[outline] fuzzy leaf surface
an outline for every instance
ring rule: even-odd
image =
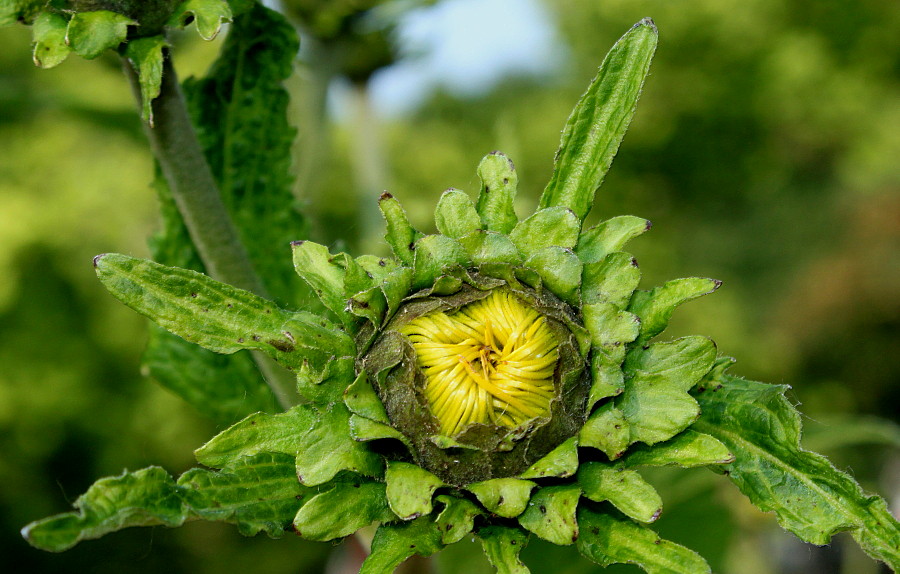
[[[544,539],[559,545],[569,545],[575,542],[578,537],[579,529],[576,520],[576,508],[582,491],[578,485],[561,485],[541,488],[534,494],[525,511],[518,519],[520,525],[529,531]]]
[[[518,176],[512,161],[506,156],[499,152],[493,152],[482,159],[477,169],[477,173],[482,184],[476,207],[486,230],[507,234],[515,227],[518,221],[514,208],[514,203],[517,191]]]
[[[126,45],[125,55],[137,72],[141,95],[141,114],[143,120],[153,126],[153,117],[152,102],[160,95],[163,69],[164,50],[168,44],[163,36],[151,36],[132,40]]]
[[[528,480],[513,478],[497,478],[468,485],[466,489],[473,493],[484,507],[491,512],[505,518],[514,518],[522,513],[526,509],[532,491],[537,484]]]
[[[481,540],[483,549],[490,563],[495,567],[498,574],[530,574],[530,571],[519,558],[520,551],[527,545],[528,535],[520,529],[501,526],[488,526],[478,530],[478,536]]]
[[[430,514],[433,508],[432,497],[435,491],[444,484],[438,477],[414,464],[397,461],[393,461],[388,465],[385,475],[385,479],[387,487],[386,494],[388,503],[392,511],[403,520],[409,520],[422,516]]]
[[[298,512],[293,523],[298,535],[311,540],[326,541],[351,535],[359,529],[368,525],[375,521],[389,521],[396,518],[388,507],[385,497],[385,484],[357,479],[347,482],[338,482],[331,488],[312,497]]]
[[[435,212],[435,221],[438,231],[442,234],[451,238],[458,239],[475,231],[481,227],[481,220],[470,197],[464,192],[453,188],[444,192],[439,199]]]
[[[442,543],[448,545],[458,542],[473,530],[475,518],[483,514],[482,510],[468,499],[442,494],[436,497],[436,501],[444,506],[435,521],[441,533]]]
[[[441,541],[441,533],[436,523],[431,521],[430,517],[425,516],[414,520],[397,524],[383,524],[379,526],[372,543],[371,552],[363,563],[360,574],[383,574],[391,572],[409,557],[418,554],[424,556],[429,556],[442,549],[444,545]]]
[[[628,241],[644,233],[650,229],[651,225],[649,221],[635,216],[618,216],[609,219],[581,233],[576,248],[576,252],[585,264],[599,261],[609,254],[621,250]]]
[[[629,517],[640,522],[647,523],[655,521],[662,511],[662,501],[657,491],[635,471],[611,466],[601,463],[586,463],[578,469],[578,482],[582,489],[584,496],[597,502],[608,501]]]
[[[633,294],[628,310],[637,315],[641,320],[641,333],[636,344],[642,344],[664,331],[676,307],[695,298],[714,292],[722,283],[717,280],[693,277],[672,280],[649,291],[638,290]]]

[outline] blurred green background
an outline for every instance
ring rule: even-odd
[[[514,13],[529,8],[553,42],[552,65],[473,86],[454,78],[391,114],[381,113],[374,89],[393,68],[428,57],[402,42],[406,3],[394,1],[377,18],[352,12],[377,3],[291,1],[280,3],[304,33],[297,73],[290,81],[300,136],[297,147],[297,195],[309,217],[314,240],[356,253],[388,251],[379,235],[375,198],[387,189],[404,203],[414,224],[426,230],[439,193],[450,186],[477,193],[475,167],[482,156],[497,148],[511,156],[520,171],[520,214],[530,213],[547,179],[564,121],[612,43],[638,19],[651,15],[660,29],[660,45],[632,127],[599,195],[589,223],[626,212],[653,220],[653,231],[630,245],[644,272],[644,288],[678,276],[711,276],[725,281],[718,293],[678,310],[669,337],[696,332],[713,337],[722,352],[740,359],[732,372],[757,380],[790,384],[805,416],[805,445],[826,454],[863,484],[900,507],[900,441],[896,425],[900,393],[900,13],[894,0],[708,0],[506,1],[472,27],[439,19],[440,11],[474,1],[446,0],[407,11],[405,18],[437,18],[442,41],[462,43],[476,30],[501,32]],[[320,572],[342,549],[295,539],[243,538],[230,526],[195,523],[178,529],[131,529],[53,556],[29,548],[17,533],[26,522],[63,510],[97,478],[158,463],[177,475],[193,465],[192,451],[220,429],[140,374],[139,366],[146,327],[144,320],[109,297],[94,276],[90,257],[107,250],[148,257],[146,239],[156,226],[152,161],[126,81],[112,56],[88,63],[73,56],[57,69],[40,70],[31,65],[29,29],[18,26],[0,30],[0,483],[0,569],[7,572]],[[719,573],[878,572],[877,567],[841,536],[831,547],[817,551],[779,532],[773,518],[754,511],[728,482],[705,470],[653,473],[667,506],[656,527],[662,535],[701,552]],[[532,542],[523,556],[534,572],[584,572],[596,569],[570,549]],[[182,77],[204,73],[219,46],[194,40],[194,33],[175,36],[177,66]],[[489,572],[473,542],[444,551],[436,561],[443,572]],[[467,63],[474,79],[494,55],[488,50]],[[317,20],[317,4],[342,13]],[[524,33],[514,41],[527,45],[537,39]]]

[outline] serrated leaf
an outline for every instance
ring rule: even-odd
[[[582,282],[582,300],[585,304],[608,303],[622,309],[626,307],[640,281],[641,273],[634,258],[629,254],[622,252],[613,252],[597,262],[584,264]]]
[[[484,507],[491,512],[505,518],[514,518],[524,511],[530,498],[530,494],[536,484],[529,480],[513,478],[498,478],[467,485],[466,489],[473,493]]]
[[[602,451],[612,460],[621,457],[631,442],[631,435],[629,425],[623,412],[610,402],[601,406],[591,414],[579,433],[578,438],[580,446],[592,447]]]
[[[544,286],[561,299],[573,305],[578,305],[582,271],[582,264],[572,250],[561,247],[551,246],[542,249],[531,256],[525,261],[524,266],[538,274]]]
[[[244,352],[239,352],[232,355],[221,355],[195,345],[154,325],[151,329],[151,335],[141,363],[152,379],[176,394],[203,414],[218,422],[230,424],[252,413],[260,411],[273,412],[275,408],[275,399],[250,355]]]
[[[553,477],[565,477],[573,475],[577,471],[578,465],[578,450],[577,452],[578,441],[576,437],[571,437],[555,448],[518,476],[522,479]]]
[[[619,467],[615,467],[600,463],[585,463],[578,469],[577,479],[585,497],[597,502],[608,501],[624,514],[637,521],[647,523],[654,522],[662,512],[662,501],[655,489],[640,476],[636,471]]]
[[[576,509],[581,493],[580,487],[576,485],[561,485],[540,488],[536,491],[523,514],[518,519],[520,526],[544,539],[559,545],[571,545],[578,539],[579,529],[576,520]]]
[[[519,554],[526,545],[528,540],[528,535],[520,529],[501,526],[488,526],[478,530],[477,536],[481,539],[483,549],[489,561],[495,568],[498,574],[530,574],[530,570],[519,560]]]
[[[584,556],[604,567],[616,563],[637,564],[649,574],[699,574],[711,572],[709,566],[700,555],[684,547],[659,537],[655,532],[628,520],[622,520],[605,513],[599,513],[583,507],[578,510],[578,522],[581,533],[577,543],[578,550]]]
[[[51,12],[42,12],[37,14],[32,25],[33,49],[33,60],[36,66],[48,69],[56,66],[66,59],[71,50],[66,43],[65,39],[68,22],[62,15]]]
[[[218,472],[193,468],[180,477],[177,482],[183,497],[192,514],[205,520],[226,522],[236,524],[242,535],[252,536],[262,531],[272,537],[281,536],[301,506],[317,492],[302,486],[297,481],[293,456],[274,453],[260,453],[254,456],[238,458]]]
[[[620,251],[629,240],[642,234],[650,229],[651,225],[649,221],[635,216],[617,216],[603,222],[581,233],[575,251],[585,264],[597,262],[601,260],[611,253]]]
[[[76,12],[72,17],[69,23],[66,35],[66,43],[79,55],[87,59],[94,59],[108,49],[115,48],[126,40],[128,26],[138,24],[127,16],[106,10],[98,10],[87,12]]]
[[[431,521],[430,517],[425,516],[412,521],[395,524],[383,524],[379,526],[372,543],[371,552],[362,565],[360,574],[384,574],[392,571],[409,557],[417,554],[425,556],[429,556],[442,549],[441,534],[436,523]]]
[[[442,494],[437,496],[435,500],[445,506],[435,520],[437,526],[441,534],[441,542],[446,545],[452,544],[459,541],[473,530],[475,518],[484,512],[468,499]]]
[[[492,231],[504,234],[508,234],[516,225],[518,221],[514,208],[514,203],[517,191],[518,176],[511,160],[503,154],[495,151],[489,154],[482,159],[477,169],[477,173],[482,185],[477,202],[476,208],[486,229]]]
[[[388,507],[385,497],[385,484],[350,477],[349,482],[337,482],[334,487],[314,496],[298,511],[293,523],[297,535],[310,540],[326,541],[351,535],[358,530],[376,521],[388,521],[395,518]]]
[[[507,263],[511,265],[520,265],[523,260],[519,251],[508,236],[490,231],[479,230],[460,238],[459,242],[469,256],[473,266],[478,266],[484,263]]]
[[[299,42],[294,27],[279,13],[253,2],[244,14],[235,4],[231,6],[235,16],[217,59],[203,78],[186,80],[183,87],[189,110],[201,145],[241,240],[268,292],[279,303],[294,308],[306,308],[311,300],[302,282],[297,281],[288,252],[290,241],[306,238],[306,223],[298,211],[293,189],[294,177],[292,147],[297,133],[288,120],[289,95],[282,82],[292,74]],[[218,8],[210,12],[198,9],[197,14],[209,13],[215,21]]]
[[[564,207],[552,207],[546,209],[542,209],[518,224],[510,233],[510,239],[527,258],[547,247],[554,246],[569,249],[574,248],[577,242],[581,223],[572,211]]]
[[[675,279],[649,291],[636,291],[627,309],[642,319],[641,333],[636,344],[641,344],[664,331],[672,314],[677,306],[701,296],[712,293],[721,285],[720,281],[711,279],[694,277],[690,278]]]
[[[735,457],[723,443],[710,435],[688,429],[665,442],[656,444],[651,447],[639,445],[629,453],[622,461],[625,466],[654,466],[675,465],[686,468],[732,462]]]
[[[296,241],[290,244],[293,250],[293,262],[296,272],[309,286],[325,307],[344,323],[353,322],[352,316],[347,313],[347,297],[345,297],[344,282],[349,257],[344,253],[332,255],[326,246],[309,241]]]
[[[167,24],[172,27],[184,28],[191,19],[196,25],[199,35],[206,40],[212,40],[218,35],[223,23],[229,22],[233,16],[229,3],[224,0],[185,0],[173,12]]]
[[[656,47],[657,32],[652,20],[644,19],[638,23],[617,42],[606,56],[595,78],[572,112],[564,129],[551,178],[540,199],[540,207],[563,206],[571,209],[582,222],[592,206],[595,193],[605,177],[630,122]]]
[[[98,538],[108,533],[133,526],[165,525],[171,527],[180,526],[187,518],[187,509],[176,488],[175,482],[161,467],[150,467],[145,469],[99,480],[90,487],[87,492],[73,503],[77,511],[53,516],[27,525],[21,532],[31,545],[44,550],[59,552],[70,548],[82,540]]]
[[[437,278],[446,270],[455,266],[466,266],[470,263],[468,256],[458,241],[443,235],[427,235],[415,242],[414,272],[413,276],[412,289],[416,290],[432,286]]]
[[[737,458],[722,468],[741,490],[761,510],[774,512],[780,525],[807,542],[825,545],[836,532],[848,530],[866,552],[895,569],[900,568],[900,525],[891,515],[884,500],[876,496],[866,495],[850,476],[837,470],[822,456],[802,449],[799,445],[800,433],[800,415],[784,396],[785,386],[763,384],[723,374],[718,380],[704,382],[696,394],[704,412],[693,428],[718,438]]]
[[[163,36],[152,36],[132,40],[126,45],[125,56],[137,72],[141,95],[141,114],[144,121],[153,127],[153,115],[152,102],[160,95],[164,61],[163,50],[169,45]]]
[[[475,231],[481,227],[481,220],[470,197],[464,192],[454,189],[449,189],[442,194],[437,204],[434,216],[437,228],[440,233],[451,238],[458,239]]]
[[[432,502],[432,497],[435,491],[444,484],[438,477],[414,464],[397,461],[393,461],[388,464],[385,474],[385,479],[387,486],[386,494],[389,506],[394,513],[403,520],[411,520],[420,516],[429,515],[433,509]]]
[[[411,226],[404,210],[397,199],[388,193],[383,193],[379,200],[379,207],[386,222],[386,231],[385,238],[396,258],[408,266],[412,266],[414,262],[414,250],[416,241],[423,236]]]

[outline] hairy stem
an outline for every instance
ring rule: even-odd
[[[154,126],[144,125],[153,153],[170,188],[172,195],[193,242],[209,276],[219,281],[244,289],[264,298],[269,298],[267,291],[256,273],[223,202],[218,187],[192,125],[183,94],[170,58],[165,57],[160,95],[152,102]],[[257,365],[282,407],[286,409],[297,402],[294,377],[263,353],[255,352],[253,356]],[[140,88],[137,72],[127,59],[123,59],[124,67],[140,107]]]

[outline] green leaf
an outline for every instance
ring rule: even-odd
[[[520,515],[525,509],[530,498],[530,494],[536,484],[529,480],[513,478],[498,478],[467,485],[466,489],[473,493],[485,508],[492,513],[505,518],[514,518]]]
[[[577,450],[578,442],[576,437],[571,437],[536,462],[518,477],[522,479],[553,477],[563,477],[572,476],[577,471],[578,465],[578,452]]]
[[[668,441],[650,446],[639,446],[630,452],[622,461],[627,467],[640,466],[652,466],[675,465],[686,468],[692,467],[726,463],[734,461],[735,457],[721,441],[709,435],[688,429]]]
[[[475,231],[481,227],[481,220],[470,197],[466,193],[456,189],[449,189],[442,194],[438,202],[434,215],[437,228],[440,233],[451,238],[458,239]]]
[[[626,307],[640,281],[641,273],[634,258],[629,254],[622,252],[615,252],[598,261],[584,265],[582,281],[582,299],[585,304],[602,303],[609,303],[621,309]]]
[[[134,472],[126,472],[119,476],[100,479],[73,503],[77,511],[53,516],[27,525],[21,532],[31,545],[44,550],[59,552],[70,548],[82,540],[95,539],[114,531],[133,526],[165,525],[171,527],[179,526],[186,520],[187,510],[176,488],[175,482],[161,467],[152,467]]]
[[[392,461],[388,465],[385,475],[385,479],[387,486],[386,494],[389,506],[394,513],[403,520],[411,520],[420,516],[429,515],[433,509],[432,502],[432,497],[435,491],[444,484],[441,480],[429,472],[414,464],[397,461]]]
[[[590,391],[587,404],[587,412],[591,411],[597,403],[603,399],[621,394],[624,390],[624,376],[621,370],[621,359],[612,357],[600,348],[594,348],[591,359],[591,370],[592,378]]]
[[[662,512],[662,501],[655,489],[640,476],[636,471],[599,463],[585,463],[579,468],[577,479],[585,497],[598,502],[609,501],[619,510],[634,520],[646,523],[654,522]]]
[[[309,540],[326,541],[351,535],[358,530],[376,521],[388,521],[395,518],[388,507],[385,497],[385,485],[381,483],[351,478],[349,482],[337,482],[334,487],[314,496],[298,511],[293,523],[297,534]]]
[[[235,16],[218,58],[203,78],[185,80],[184,90],[192,120],[200,142],[229,212],[256,271],[274,300],[289,308],[308,308],[309,296],[302,282],[298,282],[288,255],[290,241],[307,238],[307,227],[293,192],[294,180],[292,147],[297,133],[288,120],[289,94],[282,83],[292,74],[299,42],[294,27],[279,13],[253,1],[251,10],[238,16],[238,7],[231,6]],[[192,5],[198,18],[198,25],[209,30],[212,25],[199,22],[202,13],[205,22],[218,22],[226,7],[216,7],[213,2]]]
[[[498,574],[530,574],[530,570],[519,560],[519,554],[526,545],[528,540],[528,535],[520,529],[501,526],[489,526],[479,529],[477,534],[482,542],[483,549],[489,561],[496,569]]]
[[[255,295],[216,281],[196,271],[169,267],[149,261],[118,254],[105,254],[95,257],[94,264],[97,275],[109,291],[122,302],[178,336],[217,353],[232,353],[242,349],[255,349],[264,351],[286,366],[298,368],[306,358],[322,366],[327,358],[325,348],[353,355],[353,343],[347,336],[321,319],[308,313],[290,313]]]
[[[624,359],[625,345],[635,340],[639,334],[640,322],[634,314],[621,310],[611,303],[590,303],[582,306],[585,326],[590,333],[592,345],[596,348],[605,350],[611,356],[618,358],[620,362]]]
[[[412,289],[416,290],[425,288],[433,285],[436,279],[448,269],[457,266],[467,266],[469,262],[468,256],[458,241],[443,235],[427,235],[415,242],[414,272],[413,276]]]
[[[540,488],[534,494],[526,510],[518,519],[520,526],[544,539],[559,545],[569,545],[577,541],[579,530],[576,520],[576,509],[581,493],[580,487],[576,485],[561,485]]]
[[[443,494],[436,496],[436,501],[444,506],[435,521],[441,534],[442,543],[448,545],[458,542],[473,530],[475,517],[482,515],[483,511],[476,505],[468,499]]]
[[[638,23],[617,42],[606,56],[595,78],[572,112],[564,129],[552,176],[541,197],[540,207],[564,206],[570,208],[582,222],[592,206],[595,193],[606,175],[631,120],[657,44],[657,32],[652,20],[644,19]]]
[[[411,226],[405,212],[397,199],[388,193],[383,193],[379,200],[379,207],[386,222],[386,233],[385,238],[396,258],[408,266],[412,266],[414,262],[415,243],[422,235]]]
[[[748,381],[727,374],[705,381],[697,390],[696,396],[702,407],[702,417],[694,426],[697,430],[711,435],[724,443],[735,456],[734,462],[721,466],[727,475],[760,510],[774,512],[780,525],[807,542],[825,545],[836,532],[848,530],[866,552],[895,569],[900,569],[900,525],[891,515],[884,500],[876,496],[866,495],[850,476],[837,470],[822,456],[802,449],[799,445],[801,431],[799,414],[783,394],[788,387]]]
[[[326,246],[309,241],[297,241],[290,243],[293,250],[293,261],[296,272],[310,287],[325,307],[344,323],[352,322],[353,318],[347,312],[347,297],[345,297],[344,280],[349,258],[344,252],[333,256]]]
[[[354,414],[379,422],[386,424],[390,422],[388,418],[383,404],[368,380],[366,371],[361,371],[355,380],[346,390],[344,394],[344,401],[349,410]]]
[[[251,356],[245,352],[239,352],[232,355],[221,355],[192,344],[154,325],[142,361],[143,366],[153,380],[176,394],[203,414],[220,423],[230,424],[252,413],[260,411],[272,412],[275,408],[275,399],[258,370]]]
[[[68,22],[62,15],[51,12],[41,12],[35,16],[32,29],[33,41],[33,59],[36,66],[49,69],[56,66],[66,59],[71,50],[66,43],[65,39]]]
[[[48,0],[0,0],[0,27],[14,25],[18,20],[27,23],[31,23],[33,19],[41,13],[46,6]]]
[[[132,40],[126,45],[125,56],[137,72],[141,94],[142,119],[153,127],[153,116],[152,103],[160,94],[163,69],[164,51],[168,44],[163,36],[151,36]]]
[[[66,42],[77,54],[87,59],[94,59],[108,49],[115,48],[126,40],[128,26],[138,24],[125,15],[105,10],[87,12],[76,12],[72,17],[69,23],[66,36]]]
[[[621,457],[631,442],[630,428],[623,412],[610,402],[603,405],[591,414],[579,433],[578,438],[580,446],[592,447],[602,451],[612,460]]]
[[[572,250],[561,247],[551,246],[542,249],[534,254],[525,261],[524,266],[536,272],[540,277],[544,286],[561,299],[573,305],[578,305],[579,291],[581,283],[582,264]]]
[[[583,507],[578,510],[578,523],[581,533],[577,545],[579,553],[604,567],[616,563],[636,564],[650,574],[698,574],[711,572],[709,566],[700,555],[682,546],[661,538],[653,531],[627,520],[622,520],[605,513],[598,513]]]
[[[201,37],[206,40],[212,40],[218,35],[223,23],[231,21],[232,15],[231,8],[225,0],[186,0],[175,9],[167,24],[169,27],[184,28],[189,21],[193,20]]]
[[[373,540],[371,551],[361,567],[360,574],[383,574],[391,572],[409,557],[418,554],[424,556],[429,556],[442,549],[441,534],[437,524],[431,521],[430,517],[424,516],[414,520],[397,524],[382,524],[378,529]]]
[[[387,424],[374,421],[370,419],[356,414],[352,414],[349,421],[350,431],[351,435],[356,441],[365,442],[382,439],[392,439],[399,440],[412,452],[412,444],[407,437],[393,427]]]
[[[485,229],[503,234],[509,234],[518,222],[514,207],[514,203],[517,191],[518,177],[514,166],[511,160],[503,154],[495,151],[483,158],[476,170],[482,184],[476,208],[484,225]]]
[[[470,234],[460,238],[459,242],[465,250],[474,266],[478,266],[484,263],[507,263],[513,265],[518,265],[522,263],[522,257],[518,250],[508,236],[490,231],[478,230]]]
[[[650,221],[634,216],[617,216],[603,222],[581,233],[575,251],[585,264],[597,262],[601,260],[609,254],[620,251],[629,240],[642,234],[649,230],[651,226]]]
[[[511,240],[526,257],[532,256],[546,247],[554,246],[570,249],[576,246],[581,223],[572,211],[563,207],[555,207],[540,210],[515,226],[510,235]]]
[[[642,323],[641,334],[636,344],[641,344],[664,331],[672,314],[677,306],[701,296],[714,292],[721,285],[721,281],[704,278],[683,278],[670,281],[649,291],[636,291],[629,305],[628,310],[640,317]]]
[[[315,494],[315,490],[301,486],[297,480],[293,457],[275,453],[260,453],[254,456],[238,458],[218,472],[193,468],[180,477],[177,482],[181,493],[192,514],[204,520],[226,522],[236,524],[242,535],[252,536],[262,531],[272,537],[280,537],[301,506]]]

